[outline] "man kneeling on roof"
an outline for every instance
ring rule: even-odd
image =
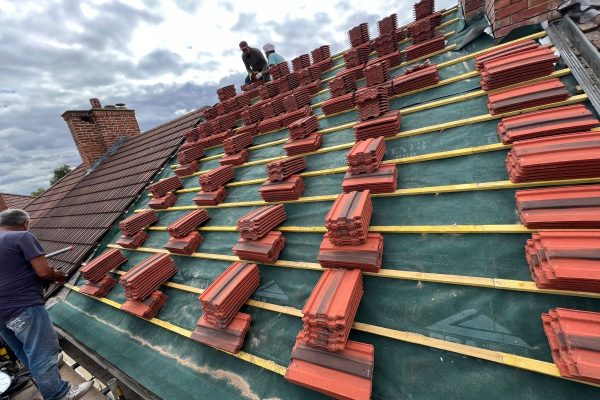
[[[45,253],[41,245],[34,235],[28,231],[30,218],[27,212],[17,209],[8,209],[0,213],[0,335],[17,357],[29,370],[44,400],[72,400],[80,398],[94,386],[91,381],[76,386],[62,380],[59,371],[59,363],[61,359],[58,338],[46,309],[43,294],[43,280],[64,282],[66,278],[65,274],[51,267],[45,257]]]
[[[270,80],[270,76],[267,72],[268,66],[267,61],[259,49],[249,47],[246,41],[240,41],[239,46],[242,52],[242,58],[248,75],[246,76],[245,83],[247,84],[253,81],[262,80],[266,82]]]

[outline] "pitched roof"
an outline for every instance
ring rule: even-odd
[[[22,195],[5,193],[0,193],[0,195],[8,208],[15,208],[22,209],[34,199],[34,197]]]
[[[68,273],[76,269],[83,259],[97,244],[101,238],[163,166],[184,139],[182,132],[197,122],[201,112],[196,110],[143,133],[123,143],[119,149],[89,174],[83,164],[77,167],[26,207],[32,218],[31,230],[41,242],[48,253],[74,245],[74,250],[62,254],[52,259],[50,263]]]

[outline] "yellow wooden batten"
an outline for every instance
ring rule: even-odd
[[[417,333],[396,330],[358,322],[353,322],[353,329],[404,342],[430,347],[501,364],[559,378],[562,378],[556,366],[551,363],[512,354],[475,347],[433,338]],[[225,353],[285,377],[286,368],[272,361],[241,351],[235,354],[220,350]],[[147,321],[162,328],[185,337],[191,338],[191,331],[159,319],[154,318]],[[121,305],[111,300],[84,295],[87,297],[101,302],[114,308],[119,309]],[[68,284],[64,285],[83,296],[78,287]],[[592,383],[572,380],[587,385],[600,386]],[[287,311],[277,305],[277,312]],[[302,316],[297,314],[300,310],[294,309],[294,316]]]
[[[507,290],[543,294],[559,295],[592,298],[600,298],[600,294],[596,293],[558,290],[537,288],[534,282],[495,278],[480,277],[422,272],[405,270],[382,269],[377,273],[363,272],[364,275],[387,279],[394,279],[443,284],[447,284],[503,290]],[[279,260],[272,264],[260,264],[268,266],[318,271],[324,270],[318,263]],[[236,256],[207,253],[194,253],[190,255],[171,254],[177,257],[187,257],[230,262],[241,261]],[[143,247],[136,249],[127,249],[115,244],[110,244],[106,247],[136,252],[170,254],[166,249]],[[187,290],[185,285],[169,283],[165,285],[180,289]]]

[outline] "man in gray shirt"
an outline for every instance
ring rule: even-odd
[[[267,61],[260,50],[249,46],[246,41],[240,41],[239,46],[242,52],[242,58],[248,75],[246,76],[245,81],[246,84],[261,79],[266,82],[271,78],[266,72],[268,65]]]

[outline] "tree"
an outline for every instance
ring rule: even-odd
[[[35,191],[31,192],[30,196],[37,197],[41,194],[47,189],[43,188],[38,188]]]
[[[50,180],[50,185],[52,186],[53,185],[70,172],[71,172],[71,168],[68,164],[64,164],[53,169],[53,176]]]

